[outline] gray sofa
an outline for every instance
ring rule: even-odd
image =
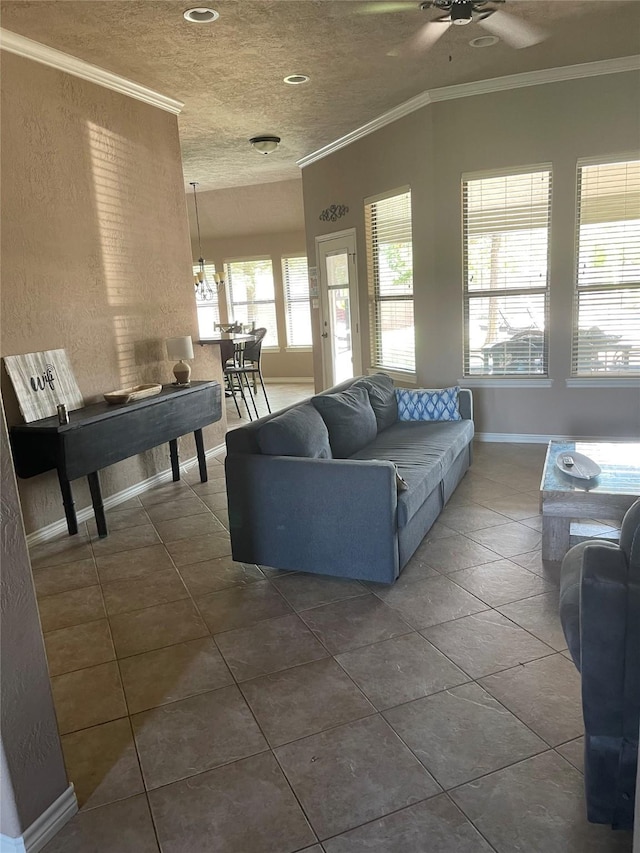
[[[461,388],[458,399],[461,421],[399,421],[392,379],[383,374],[352,379],[274,415],[265,417],[227,433],[226,475],[233,559],[277,568],[368,580],[388,584],[393,583],[437,518],[471,463],[473,431],[471,391]]]
[[[610,824],[615,828],[629,829],[633,823],[638,751],[638,730],[640,722],[640,499],[626,513],[622,523],[619,546],[596,540],[585,541],[569,549],[563,561],[561,571],[560,617],[569,650],[581,675],[582,701],[585,730],[585,791],[588,819],[593,822]]]

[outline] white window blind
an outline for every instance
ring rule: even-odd
[[[409,372],[415,372],[415,352],[412,241],[411,192],[406,191],[395,195],[365,203],[365,218],[370,309],[371,366]]]
[[[596,164],[578,163],[577,267],[572,356],[572,376],[640,376],[640,160]]]
[[[282,258],[282,268],[284,289],[287,347],[312,347],[312,341],[308,270],[307,258],[303,256]]]
[[[207,287],[199,287],[196,291],[196,303],[199,332],[201,338],[210,338],[216,330],[216,324],[220,323],[219,302],[219,294],[218,287],[214,279],[215,271],[215,264],[205,264],[205,275]],[[193,265],[194,277],[199,271],[199,265]]]
[[[255,323],[256,328],[266,327],[267,333],[263,342],[264,347],[278,347],[273,273],[271,260],[262,258],[233,261],[224,263],[229,297],[231,320],[246,326]]]
[[[465,335],[464,344],[464,376],[538,376],[547,374],[548,352],[547,334],[548,302],[548,255],[552,182],[550,166],[516,173],[463,176],[463,254]]]

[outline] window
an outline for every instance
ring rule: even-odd
[[[464,376],[538,376],[547,374],[548,260],[551,190],[551,167],[541,167],[517,173],[463,176],[463,254],[465,338],[464,343]]]
[[[218,288],[214,278],[215,274],[215,266],[212,264],[205,264],[205,276],[207,287],[204,288],[200,287],[196,292],[196,303],[199,331],[200,338],[209,338],[213,336],[216,326],[220,321]],[[199,265],[193,265],[194,276],[198,274],[199,270]]]
[[[372,366],[393,370],[415,372],[415,354],[412,243],[411,193],[408,189],[400,193],[365,201],[365,219],[370,306],[371,356]]]
[[[264,327],[268,330],[263,342],[265,347],[277,347],[278,343],[272,263],[270,259],[261,258],[233,261],[225,263],[226,278],[229,296],[230,320],[246,325],[255,324],[256,327]]]
[[[578,163],[577,266],[572,357],[572,376],[640,375],[640,160],[596,164]]]
[[[284,291],[287,346],[291,348],[298,347],[312,347],[312,337],[309,292],[308,266],[306,257],[302,256],[282,258],[282,267]]]

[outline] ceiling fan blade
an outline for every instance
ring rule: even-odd
[[[409,52],[420,52],[428,50],[445,34],[451,25],[451,21],[429,21],[421,27],[409,41],[405,49]]]
[[[377,14],[384,14],[417,9],[415,0],[408,2],[405,0],[371,0],[371,1],[354,6],[354,11],[358,14],[368,15]]]
[[[478,23],[493,34],[499,37],[512,47],[519,49],[529,47],[539,43],[547,38],[549,34],[539,27],[516,17],[502,10],[497,10],[486,16],[478,19]]]

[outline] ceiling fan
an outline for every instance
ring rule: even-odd
[[[540,27],[505,11],[499,7],[505,4],[506,0],[425,0],[419,4],[419,9],[424,11],[433,9],[443,13],[424,24],[410,41],[408,48],[412,50],[427,50],[445,34],[451,25],[477,24],[512,47],[518,49],[526,48],[542,42],[549,35]],[[408,7],[408,3],[384,3],[367,4],[369,11],[385,12],[402,10]]]

